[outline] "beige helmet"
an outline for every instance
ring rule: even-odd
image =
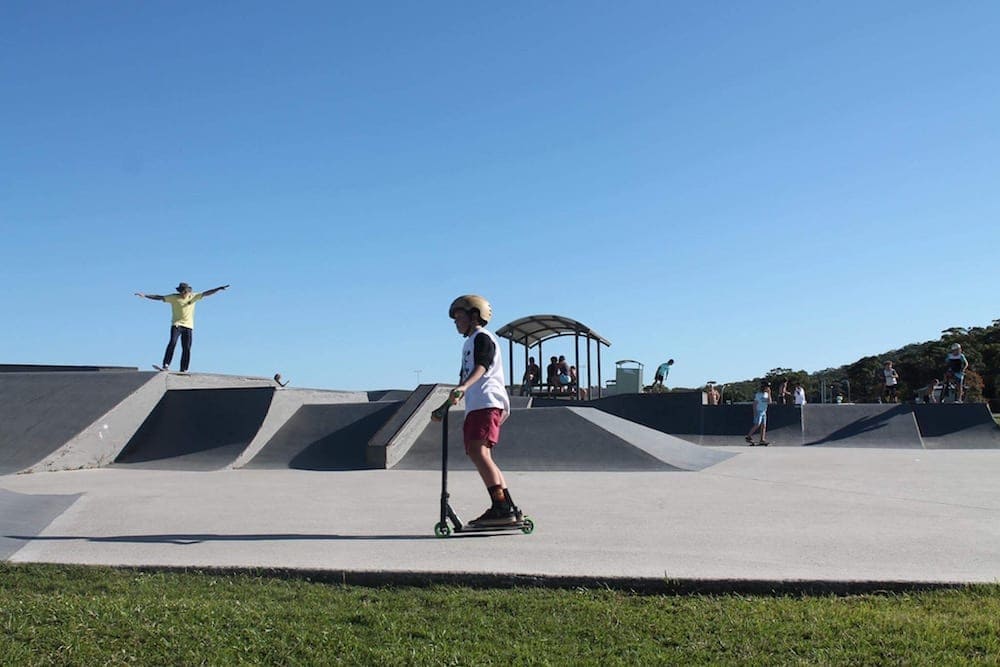
[[[456,309],[466,310],[468,313],[475,309],[479,314],[479,319],[482,325],[487,324],[492,317],[492,309],[490,303],[484,298],[478,295],[462,295],[453,301],[448,311],[449,317],[453,318],[453,314]]]
[[[958,343],[953,343],[950,347],[950,351],[954,352],[955,351],[959,351],[962,349],[960,344]]]

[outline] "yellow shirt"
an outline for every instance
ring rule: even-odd
[[[164,296],[163,300],[171,305],[172,309],[172,325],[194,329],[194,317],[195,303],[203,298],[203,293],[190,293],[185,296],[178,294],[173,294]]]

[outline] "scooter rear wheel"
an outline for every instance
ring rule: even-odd
[[[521,528],[522,533],[527,534],[531,534],[534,529],[534,523],[532,519],[525,517],[523,521]]]

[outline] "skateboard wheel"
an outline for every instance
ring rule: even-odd
[[[438,522],[434,528],[434,532],[437,537],[446,537],[450,535],[452,531],[449,525],[445,522]]]

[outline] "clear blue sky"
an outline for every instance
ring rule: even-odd
[[[160,359],[170,323],[167,305],[135,298],[132,292],[167,293],[182,279],[200,290],[231,282],[233,288],[198,304],[192,371],[263,375],[280,371],[296,385],[343,389],[410,388],[420,382],[456,380],[461,342],[445,312],[455,295],[480,292],[494,303],[496,326],[536,312],[568,315],[613,341],[603,355],[606,380],[618,359],[640,359],[648,369],[673,356],[672,386],[745,379],[779,366],[814,371],[934,337],[946,326],[985,325],[998,316],[1000,225],[1000,2],[737,2],[57,2],[8,0],[0,5],[0,253],[5,286],[0,362],[131,365],[147,368]],[[571,355],[571,338],[543,350]]]

